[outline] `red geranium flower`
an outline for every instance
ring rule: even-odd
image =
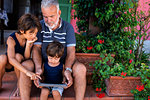
[[[132,50],[130,50],[129,52],[131,55],[132,51]]]
[[[126,76],[127,72],[126,74],[125,72],[123,76]]]
[[[90,46],[92,47],[87,47],[88,50],[90,50],[94,47]]]
[[[99,91],[98,87],[97,89],[96,87],[96,91]]]
[[[100,88],[96,88],[96,91],[101,91],[103,89]]]
[[[129,63],[132,63],[132,60],[130,58]]]
[[[104,40],[98,40],[98,43],[102,44],[103,42],[104,44]]]
[[[103,98],[105,95],[105,93],[100,93],[102,94],[97,94],[95,95],[99,98]]]
[[[123,72],[122,71],[121,76],[126,76],[127,73]]]
[[[136,89],[139,91],[145,90],[144,89],[144,85],[139,86],[141,85],[137,85]]]
[[[121,75],[125,74],[123,73],[122,71]]]
[[[99,92],[100,91],[103,89],[99,88]]]

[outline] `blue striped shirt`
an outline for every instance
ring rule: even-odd
[[[71,24],[65,21],[64,22],[61,18],[60,26],[56,29],[52,31],[53,30],[49,30],[49,29],[45,24],[44,20],[41,21],[42,29],[41,31],[37,33],[38,40],[33,44],[37,44],[42,45],[42,55],[44,59],[44,61],[47,61],[46,49],[47,45],[55,40],[58,41],[64,45],[65,49],[65,51],[63,57],[62,56],[61,61],[63,61],[63,63],[67,53],[67,47],[72,46],[76,46],[76,42],[74,30]]]

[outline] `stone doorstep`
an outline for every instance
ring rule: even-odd
[[[20,100],[20,97],[13,97],[13,93],[14,93],[17,87],[17,80],[16,76],[14,72],[9,72],[5,73],[5,74],[3,78],[3,86],[1,90],[0,91],[0,100]],[[85,96],[84,100],[98,100],[101,98],[99,98],[95,95],[97,94],[92,87],[92,85],[87,85]],[[75,100],[75,95],[74,90],[72,85],[71,87],[65,90],[63,94],[63,100]],[[40,93],[40,89],[36,88],[33,84],[31,91],[31,100],[39,100]],[[134,100],[134,97],[111,97],[107,96],[107,94],[104,95],[106,96],[101,99],[103,100]],[[52,97],[48,97],[50,98],[47,100],[53,100]]]

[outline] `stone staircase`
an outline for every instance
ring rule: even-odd
[[[17,87],[17,79],[15,74],[14,71],[12,72],[6,72],[3,78],[3,83],[2,81],[3,85],[1,90],[0,88],[0,100],[20,100],[20,97],[13,97],[13,93],[14,93]],[[84,100],[100,100],[98,99],[105,100],[134,100],[134,97],[110,97],[106,95],[108,94],[105,94],[105,97],[101,98],[99,98],[95,95],[100,93],[96,93],[92,87],[92,85],[87,85],[85,96]],[[65,90],[63,94],[62,100],[75,100],[75,95],[74,90],[72,85],[71,87]],[[37,89],[34,85],[34,83],[31,90],[31,100],[39,100],[40,93],[40,89]],[[47,100],[53,100],[52,97],[48,97],[50,98]]]

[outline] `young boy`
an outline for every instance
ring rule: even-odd
[[[33,44],[37,39],[36,35],[39,29],[40,31],[41,27],[39,20],[33,15],[29,14],[25,14],[19,18],[18,23],[18,31],[16,32],[14,32],[8,37],[6,45],[7,49],[7,50],[6,54],[0,55],[0,89],[2,86],[2,78],[6,70],[6,72],[8,72],[14,70],[15,70],[16,74],[19,81],[20,76],[21,73],[24,73],[27,77],[28,75],[29,82],[31,78],[31,80],[33,80],[37,77],[40,78],[40,76],[32,72],[31,69],[34,69],[34,65],[31,59],[30,58],[31,51]],[[19,94],[18,88],[17,90],[14,95],[14,96],[18,96]],[[23,85],[28,82],[26,82],[23,84],[20,84],[20,83],[18,80],[18,84],[22,87],[26,85]],[[25,79],[20,79],[23,80]],[[28,66],[29,65],[31,66]]]
[[[46,83],[57,84],[61,84],[65,82],[65,78],[63,76],[64,69],[64,65],[59,61],[62,56],[64,52],[64,48],[62,44],[56,41],[55,41],[51,43],[47,46],[46,51],[48,57],[48,61],[44,63],[44,74],[43,72],[44,78],[44,82]],[[53,99],[56,100],[61,100],[61,97],[63,92],[63,88],[59,87],[55,87],[51,88],[52,90]],[[41,100],[48,100],[48,96],[50,92],[50,88],[42,88],[40,99]]]

